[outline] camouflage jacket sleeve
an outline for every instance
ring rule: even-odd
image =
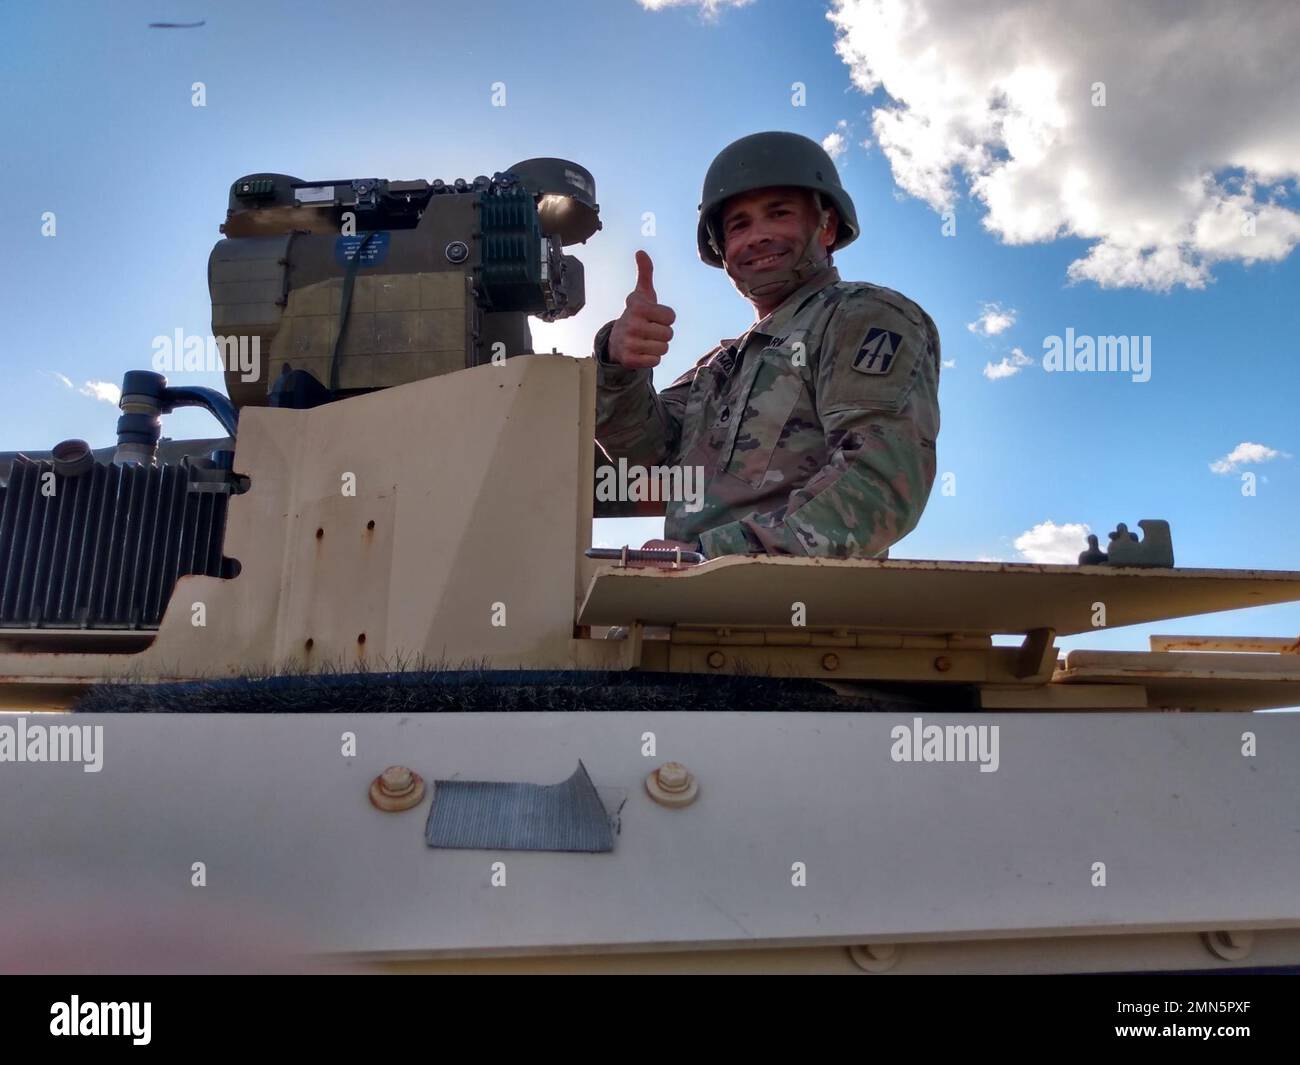
[[[829,462],[789,496],[786,506],[767,512],[757,512],[704,533],[701,539],[705,555],[756,553],[876,558],[915,527],[928,499],[936,471],[935,444],[939,428],[938,391],[940,348],[935,323],[917,306],[897,295],[864,290],[848,294],[834,312],[820,348],[810,361]]]
[[[684,375],[662,392],[655,392],[650,369],[630,370],[604,360],[612,321],[597,333],[594,352],[597,368],[596,439],[613,460],[624,456],[630,463],[648,466],[673,462],[680,444],[682,420],[691,381],[691,373]]]

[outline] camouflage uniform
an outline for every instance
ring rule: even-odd
[[[626,457],[628,464],[703,466],[704,507],[691,514],[680,500],[667,503],[665,537],[699,544],[705,555],[751,554],[878,557],[916,526],[935,478],[940,344],[935,324],[919,306],[897,292],[867,283],[843,282],[831,266],[808,281],[739,339],[722,342],[665,390],[655,393],[650,369],[630,370],[606,361],[610,323],[597,335],[598,385],[596,437],[612,458]]]

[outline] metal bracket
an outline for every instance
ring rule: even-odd
[[[1054,642],[1055,630],[1048,628],[1033,629],[1026,634],[1012,669],[1013,674],[1019,678],[1042,677],[1049,680],[1056,665],[1057,654]]]
[[[1164,567],[1173,567],[1174,561],[1169,522],[1161,520],[1142,519],[1138,523],[1144,534],[1141,541],[1121,523],[1111,535],[1107,561],[1109,565]]]
[[[1078,561],[1080,565],[1095,565],[1104,564],[1113,566],[1171,568],[1175,565],[1169,524],[1166,520],[1142,519],[1138,523],[1144,534],[1141,542],[1125,523],[1119,523],[1111,534],[1107,552],[1100,551],[1096,535],[1088,535],[1088,548],[1080,554]]]
[[[625,668],[629,670],[639,668],[642,662],[644,631],[644,624],[638,621],[632,623],[628,628],[627,634],[623,649],[623,663]]]

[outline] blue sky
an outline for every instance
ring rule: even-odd
[[[938,471],[956,474],[955,495],[934,494],[918,529],[894,550],[894,557],[1022,560],[1016,541],[1038,525],[1044,549],[1061,550],[1059,526],[1084,522],[1103,537],[1119,520],[1170,519],[1179,566],[1295,569],[1300,521],[1297,421],[1300,266],[1289,227],[1297,203],[1293,153],[1280,129],[1244,121],[1252,102],[1228,85],[1220,113],[1201,119],[1210,132],[1250,129],[1251,137],[1185,135],[1178,79],[1103,70],[1114,97],[1104,111],[1034,112],[1043,91],[1007,92],[1029,129],[1083,138],[1050,166],[1011,132],[978,163],[955,167],[946,194],[905,144],[917,126],[877,127],[872,117],[905,88],[914,118],[949,117],[938,170],[950,163],[966,118],[926,96],[924,55],[904,33],[888,56],[875,54],[870,24],[847,59],[835,50],[848,36],[825,17],[828,5],[791,0],[719,5],[712,15],[691,3],[647,10],[637,2],[292,4],[158,0],[145,4],[7,3],[0,8],[0,134],[13,240],[0,265],[6,327],[0,358],[0,450],[48,446],[71,435],[110,444],[117,411],[82,391],[150,363],[153,336],[210,332],[206,264],[234,177],[265,169],[309,178],[471,178],[538,154],[572,158],[593,171],[605,229],[575,251],[585,261],[589,305],[575,320],[533,328],[537,349],[587,355],[593,332],[622,308],[639,246],[653,256],[658,297],[677,310],[676,336],[656,380],[667,383],[722,337],[735,336],[753,316],[722,273],[698,262],[693,239],[703,170],[726,142],[764,128],[845,137],[839,168],[862,221],[862,238],[835,257],[843,277],[895,287],[923,305],[938,323],[944,348]],[[1214,175],[1219,214],[1204,213],[1183,253],[1202,272],[1196,288],[1151,271],[1122,286],[1125,242],[1185,190],[1169,178],[1175,164]],[[1040,367],[1045,336],[1075,334],[1150,336],[1151,380],[1137,384],[1124,374],[1049,374]],[[1243,173],[1272,231],[1271,257],[1256,257],[1206,228],[1239,198]],[[1300,605],[1156,625],[1153,631],[1298,634]],[[1059,191],[1115,178],[1115,160],[1133,160],[1133,175],[1095,203],[1070,200],[1049,237],[1018,227],[1039,203],[1066,203]],[[659,532],[657,522],[598,522],[597,540],[635,543]],[[997,170],[1011,203],[987,200],[971,185],[1009,159],[1027,164],[1013,181]],[[1078,637],[1069,646],[1144,647],[1147,629]],[[1248,442],[1277,454],[1219,475],[1209,466]],[[1014,322],[992,337],[970,330],[989,304],[1014,312]],[[988,94],[980,69],[952,53],[976,112]],[[170,436],[213,434],[206,416],[184,411],[167,422]],[[1259,29],[1260,62],[1234,49],[1267,89],[1269,28]],[[1031,23],[1037,57],[1056,55],[1050,24]],[[1112,253],[1107,266],[1071,271],[1100,241]],[[990,380],[985,368],[1016,357],[1029,360],[1012,375]],[[147,30],[147,22],[207,20],[200,30]],[[948,195],[957,234],[945,237],[937,204]],[[505,82],[507,106],[491,106],[491,84]],[[1067,78],[1054,91],[1075,102],[1081,88]],[[1242,495],[1240,473],[1258,475],[1256,495]],[[191,106],[193,82],[206,84],[206,107]],[[41,235],[44,211],[56,213],[57,236]],[[1107,54],[1109,27],[1096,29],[1096,55]],[[643,213],[654,212],[656,236],[641,236]],[[807,88],[803,107],[791,102],[794,82]],[[1162,217],[1163,238],[1177,240],[1174,222]],[[957,47],[934,29],[936,49]],[[220,384],[195,374],[184,383]]]

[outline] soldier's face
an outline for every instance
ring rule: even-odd
[[[819,221],[813,194],[806,189],[777,187],[757,190],[732,197],[723,206],[721,223],[727,272],[737,281],[761,280],[761,276],[772,271],[791,269]],[[825,256],[825,248],[833,243],[837,227],[834,209],[828,208],[829,222],[812,254],[819,258]]]

